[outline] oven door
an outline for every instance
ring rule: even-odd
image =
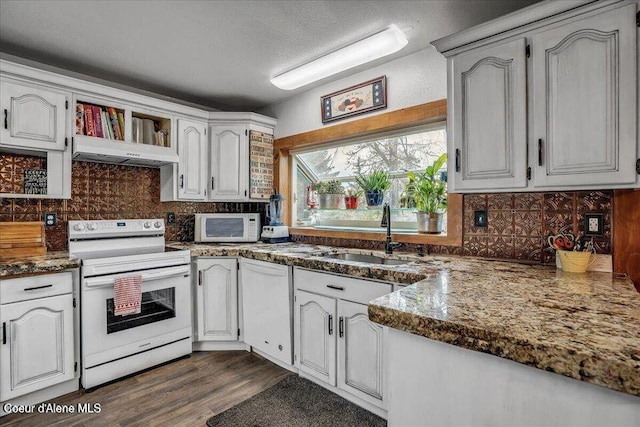
[[[83,353],[86,368],[180,339],[191,336],[190,265],[177,266],[120,274],[83,278],[81,298]],[[140,314],[118,316],[114,314],[114,278],[126,275],[140,275],[142,279],[142,300]]]

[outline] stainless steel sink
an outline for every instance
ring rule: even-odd
[[[323,257],[349,261],[367,263],[373,264],[392,265],[400,265],[409,263],[410,261],[401,260],[395,259],[390,259],[376,256],[372,255],[361,254],[345,253],[341,253],[337,254],[328,254]]]

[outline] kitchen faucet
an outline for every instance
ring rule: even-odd
[[[383,214],[381,223],[380,227],[386,227],[386,235],[385,250],[385,254],[392,254],[394,249],[402,246],[402,243],[392,242],[391,237],[391,216],[390,207],[388,203],[386,203],[383,208]]]

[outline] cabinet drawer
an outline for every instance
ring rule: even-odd
[[[295,288],[340,299],[366,304],[371,300],[392,292],[392,284],[383,283],[351,278],[343,276],[317,272],[296,268],[294,272],[294,280]]]
[[[72,293],[72,272],[62,272],[62,273],[39,275],[12,279],[0,280],[0,304],[4,304],[70,293]]]

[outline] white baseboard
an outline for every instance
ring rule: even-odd
[[[222,351],[239,350],[250,351],[250,346],[240,341],[194,341],[193,344],[193,351]]]

